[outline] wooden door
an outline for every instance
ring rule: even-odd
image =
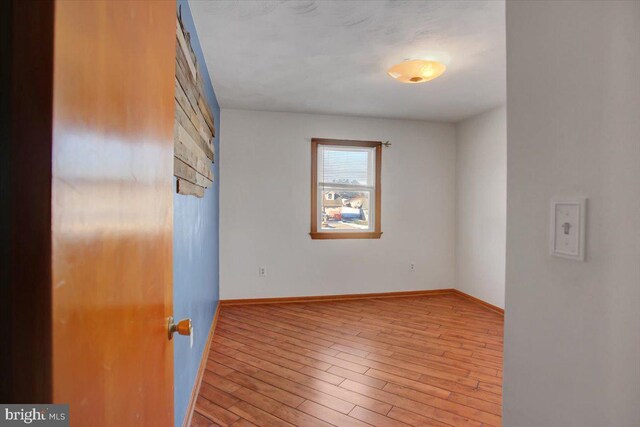
[[[172,202],[175,35],[175,3],[166,1],[59,1],[55,2],[54,28],[53,125],[51,230],[52,236],[52,398],[55,403],[70,403],[71,423],[76,426],[164,426],[173,424],[173,347],[167,336],[167,321],[172,309]]]

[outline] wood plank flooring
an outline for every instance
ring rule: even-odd
[[[222,306],[191,426],[384,426],[499,426],[501,422],[503,317],[472,301],[453,294],[436,296],[235,306]]]

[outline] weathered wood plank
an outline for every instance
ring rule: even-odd
[[[186,180],[193,184],[196,184],[196,171],[180,160],[174,157],[174,174],[175,176]]]
[[[201,79],[194,80],[187,69],[188,68],[184,54],[178,46],[176,46],[176,79],[180,86],[181,92],[187,97],[190,107],[190,111],[188,115],[195,125],[203,135],[204,139],[213,145],[212,139],[215,134],[214,130],[210,129],[206,121],[204,114],[200,110],[199,103],[205,102],[203,98],[204,89],[197,84]],[[180,102],[187,102],[184,99]]]
[[[210,187],[213,183],[212,181],[208,179],[204,176],[198,173],[196,173],[196,185],[198,185],[206,188]]]
[[[192,183],[202,187],[208,188],[213,182],[202,175],[185,163],[179,159],[174,157],[174,175],[180,178],[182,178]]]
[[[177,135],[177,140],[183,143],[190,150],[201,160],[208,170],[210,169],[210,163],[215,160],[215,151],[214,154],[214,159],[210,159],[207,155],[205,151],[201,147],[201,145],[196,142],[180,123],[176,123]],[[207,175],[204,172],[203,175]]]
[[[187,116],[196,123],[204,123],[204,120],[199,120],[195,110],[200,108],[197,107],[197,102],[199,95],[190,76],[188,71],[184,70],[182,67],[177,65],[176,68],[176,79],[181,90],[176,90],[176,99],[182,96],[186,96],[186,101],[184,98],[180,100],[184,105],[188,105],[189,113]],[[203,134],[203,138],[208,141],[210,136]],[[207,131],[208,133],[208,126]]]
[[[192,138],[204,152],[207,156],[207,157],[213,161],[214,155],[212,146],[202,139],[202,137],[193,125],[191,121],[186,114],[179,103],[175,100],[175,116],[176,120],[189,134]]]
[[[199,148],[194,149],[190,147],[178,138],[174,140],[174,153],[175,157],[181,160],[185,163],[210,180],[213,181],[213,174],[209,166],[211,162],[201,151]],[[196,152],[202,153],[202,157],[198,154]]]
[[[197,105],[197,101],[199,96],[196,79],[194,79],[189,70],[184,54],[178,45],[176,47],[176,77],[182,86],[189,99],[190,103],[193,105]]]
[[[196,79],[197,73],[195,62],[193,60],[191,54],[190,49],[185,38],[179,19],[176,19],[176,33],[178,44],[183,52],[185,56],[190,70],[192,74],[194,79]]]
[[[204,117],[205,121],[209,128],[213,136],[215,136],[215,120],[206,102],[202,97],[198,97],[198,105]]]
[[[210,145],[212,145],[212,140],[213,136],[197,104],[193,105],[188,98],[177,78],[175,80],[175,98],[182,107],[184,112],[188,116],[195,128],[205,141]]]
[[[181,24],[182,30],[187,44],[189,47],[188,53],[190,54],[192,62],[196,65],[196,70],[198,67],[197,68],[198,61],[192,47],[191,40],[191,34],[188,32],[184,30],[184,27],[181,22]]]
[[[208,105],[203,97],[205,93],[204,84],[201,74],[196,77],[196,88],[200,95],[197,101],[198,106],[201,111],[203,116],[213,135],[215,135],[215,125],[213,115]]]
[[[193,106],[196,116],[195,120],[197,120],[198,124],[197,128],[206,136],[205,139],[213,147],[213,135],[210,129],[206,123],[206,120],[198,105],[197,104]]]
[[[175,77],[179,79],[180,82],[185,84],[191,82],[195,85],[196,80],[193,77],[189,69],[186,59],[182,50],[178,44],[176,46],[176,70]]]
[[[193,110],[192,103],[181,84],[178,80],[177,75],[174,80],[175,88],[175,98],[180,104],[189,117],[195,116],[195,112]]]
[[[177,179],[177,190],[178,194],[187,195],[192,195],[200,198],[204,197],[204,188],[191,183],[183,179]]]

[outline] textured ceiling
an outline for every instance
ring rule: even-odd
[[[191,0],[190,5],[213,84],[220,104],[224,108],[335,114],[445,121],[455,122],[504,103],[506,98],[505,19],[504,1],[197,1]],[[449,67],[442,77],[427,83],[410,85],[398,83],[386,75],[386,68],[407,58],[416,59],[438,59]]]

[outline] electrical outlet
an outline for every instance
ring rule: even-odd
[[[266,277],[266,267],[262,266],[259,266],[258,271],[259,278],[260,277]]]
[[[411,272],[415,272],[415,265],[414,263],[410,263],[409,266],[409,271]]]

